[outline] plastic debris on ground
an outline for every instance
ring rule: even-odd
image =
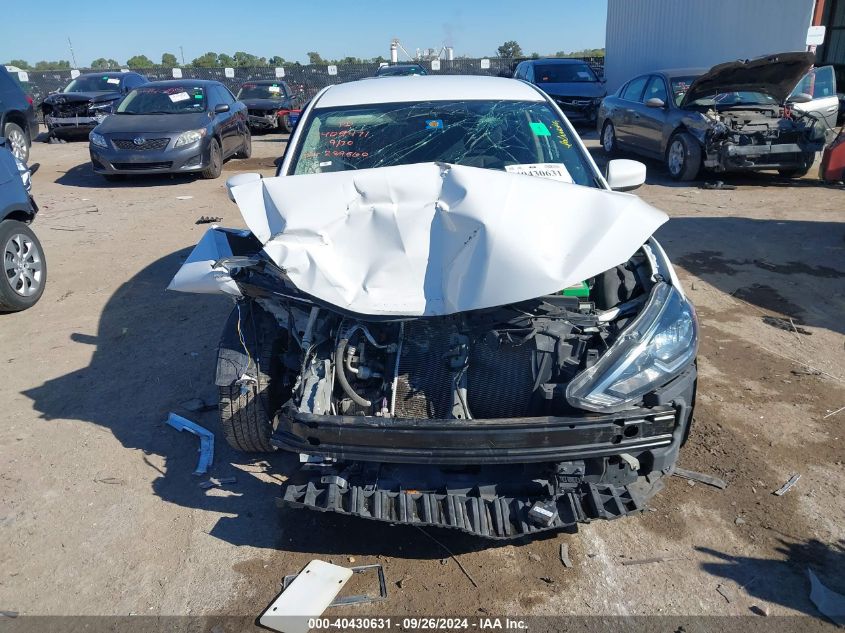
[[[218,222],[222,221],[222,217],[214,216],[202,216],[194,223],[198,225],[205,224],[209,224]]]
[[[796,473],[790,477],[790,478],[782,487],[772,493],[777,496],[782,496],[787,492],[797,483],[801,476],[801,475]]]
[[[720,489],[724,489],[727,487],[727,483],[718,477],[680,468],[676,468],[673,474],[678,477],[693,481],[697,481]]]
[[[200,447],[198,451],[200,455],[194,475],[201,475],[206,474],[213,463],[214,445],[214,433],[183,417],[171,412],[165,423],[179,431],[187,431],[199,437],[200,439]]]
[[[200,488],[207,489],[214,487],[222,487],[222,485],[228,484],[237,483],[237,477],[224,477],[222,478],[211,478],[198,484]]]

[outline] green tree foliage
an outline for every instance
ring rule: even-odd
[[[218,65],[218,57],[217,53],[213,52],[208,52],[203,55],[194,59],[190,64],[191,66],[200,67],[214,67]]]
[[[34,70],[38,71],[61,70],[70,69],[71,65],[69,61],[63,60],[56,61],[40,61],[35,64]]]
[[[23,70],[29,70],[32,68],[27,61],[18,59],[14,59],[9,61],[7,65],[14,66]]]
[[[280,56],[272,56],[268,61],[268,65],[272,66],[277,67],[281,66],[288,62],[282,57]]]
[[[136,69],[151,68],[155,66],[155,63],[150,59],[144,55],[136,55],[127,59],[127,66],[132,69]]]
[[[306,53],[309,59],[309,64],[319,65],[328,63],[323,59],[319,53],[314,51]]]
[[[234,53],[233,57],[235,66],[242,67],[267,66],[267,62],[266,58],[261,57],[241,51],[239,51]]]
[[[116,60],[109,58],[101,58],[96,59],[92,61],[90,67],[93,69],[101,70],[116,69],[120,68],[120,63]]]
[[[567,58],[597,57],[605,57],[605,48],[597,48],[595,49],[586,49],[570,52],[559,51],[555,53],[554,57]]]
[[[174,54],[170,53],[163,53],[161,57],[161,65],[164,67],[168,67],[172,68],[174,67],[178,67],[179,64],[177,58]]]
[[[524,56],[520,46],[516,41],[510,40],[498,47],[497,52],[499,57],[504,58],[508,58],[512,59]]]

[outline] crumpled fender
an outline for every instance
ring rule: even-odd
[[[246,238],[250,235],[248,231],[222,228],[214,226],[207,231],[168,285],[167,290],[193,293],[210,294],[221,293],[241,298],[242,293],[225,268],[214,265],[222,259],[233,256],[233,250],[230,238]]]

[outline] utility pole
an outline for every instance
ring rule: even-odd
[[[182,64],[184,67],[185,63],[184,54],[183,48],[181,45],[179,46],[181,59],[182,60]]]
[[[76,60],[75,55],[70,37],[68,35],[68,39],[69,47],[73,63],[73,68],[78,68],[78,66]]]

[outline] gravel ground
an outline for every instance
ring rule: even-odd
[[[34,193],[42,209],[35,224],[50,266],[48,287],[40,303],[25,313],[0,316],[0,364],[3,368],[0,424],[0,608],[30,615],[257,615],[277,593],[281,579],[315,557],[345,565],[381,562],[388,578],[389,601],[371,605],[331,609],[330,615],[676,615],[808,615],[807,624],[821,622],[809,597],[808,566],[831,588],[845,594],[845,469],[843,465],[845,430],[845,193],[808,178],[790,183],[768,175],[730,179],[736,190],[706,190],[669,181],[660,166],[649,162],[649,182],[637,193],[673,217],[658,233],[696,306],[701,322],[699,399],[690,441],[681,454],[681,466],[725,478],[725,491],[673,478],[645,514],[528,542],[493,545],[446,531],[430,531],[455,554],[477,587],[440,546],[415,529],[275,508],[278,485],[292,462],[284,454],[257,459],[232,452],[219,432],[213,475],[237,477],[237,483],[203,491],[193,475],[197,442],[162,423],[173,410],[217,430],[216,412],[188,413],[179,404],[193,397],[216,403],[212,379],[217,339],[231,305],[227,299],[166,293],[163,288],[207,227],[194,224],[200,216],[219,216],[225,226],[244,226],[237,209],[226,198],[222,179],[148,178],[109,184],[90,171],[86,143],[34,144],[31,158],[42,166],[34,178]],[[256,170],[270,176],[284,137],[255,136],[253,159],[226,163],[224,175]],[[796,472],[802,476],[784,497],[771,494]],[[567,543],[574,566],[567,570],[559,560],[559,545]]]

